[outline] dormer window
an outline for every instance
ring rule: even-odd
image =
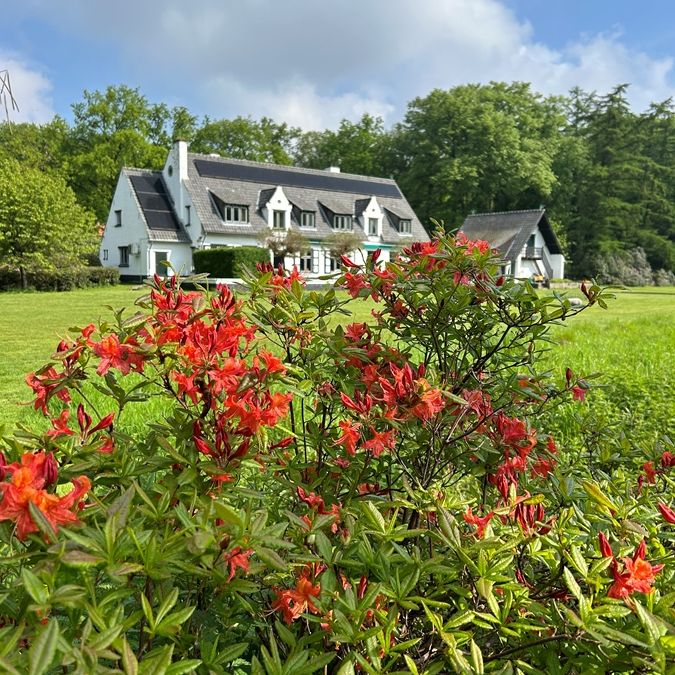
[[[398,230],[400,234],[412,234],[412,221],[409,219],[399,219]]]
[[[333,220],[333,229],[338,230],[349,231],[353,230],[353,219],[351,215],[334,215]]]
[[[286,212],[279,210],[273,210],[272,228],[275,230],[286,230]]]
[[[302,211],[300,215],[300,226],[303,228],[316,228],[315,212],[311,211]]]
[[[379,222],[378,218],[368,218],[368,236],[378,236],[379,232]]]
[[[223,220],[227,223],[240,224],[242,223],[249,224],[249,211],[247,206],[228,204],[224,204],[223,209]]]

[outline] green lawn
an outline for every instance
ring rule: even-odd
[[[675,378],[673,374],[675,361],[675,288],[617,291],[607,311],[595,306],[554,331],[556,343],[548,357],[551,367],[561,372],[568,366],[582,373],[603,372],[604,393],[591,394],[601,400],[611,398],[615,407],[633,415],[636,425],[648,426],[659,431],[672,433],[675,416]],[[35,419],[29,407],[23,404],[30,399],[30,392],[24,383],[24,376],[48,360],[60,338],[72,326],[82,326],[110,314],[107,305],[117,308],[129,306],[145,291],[140,287],[120,286],[73,291],[66,293],[0,293],[0,344],[2,356],[0,362],[0,422],[28,421]],[[370,301],[354,303],[354,320],[367,320],[372,306]]]

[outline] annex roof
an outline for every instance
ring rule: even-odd
[[[544,209],[533,209],[490,213],[470,214],[465,220],[460,230],[470,239],[481,239],[489,242],[492,247],[498,249],[504,260],[515,260],[526,245],[529,238],[539,228],[550,254],[562,254],[562,248],[549,222]]]

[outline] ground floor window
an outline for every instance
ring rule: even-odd
[[[331,254],[328,250],[325,254],[325,273],[331,273],[339,271],[340,267],[340,263],[339,259]]]
[[[102,253],[102,260],[104,261],[108,261],[108,249],[104,249]]]
[[[122,246],[118,247],[119,253],[119,267],[129,267],[129,258],[130,246]]]

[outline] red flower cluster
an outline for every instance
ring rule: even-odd
[[[23,454],[20,464],[14,463],[3,467],[3,473],[11,474],[11,482],[0,482],[0,521],[10,520],[16,523],[18,539],[24,540],[30,534],[39,530],[38,526],[34,521],[30,512],[30,503],[40,510],[56,533],[58,525],[79,523],[78,519],[73,511],[89,490],[91,486],[89,479],[84,475],[72,480],[73,488],[68,494],[62,497],[48,492],[46,488],[56,482],[58,469],[52,453],[38,452]]]
[[[621,564],[614,556],[608,541],[601,532],[600,545],[604,557],[612,557],[612,570],[614,581],[608,592],[608,597],[618,599],[628,598],[633,592],[650,593],[655,579],[655,575],[663,569],[663,564],[653,565],[645,560],[646,546],[643,539],[632,557],[624,557]]]
[[[290,624],[304,613],[308,611],[314,614],[321,614],[320,610],[314,603],[314,599],[320,595],[321,589],[320,583],[316,582],[316,578],[324,571],[325,567],[316,569],[309,565],[301,571],[294,589],[275,589],[276,598],[272,605],[273,610],[281,611],[285,622]]]

